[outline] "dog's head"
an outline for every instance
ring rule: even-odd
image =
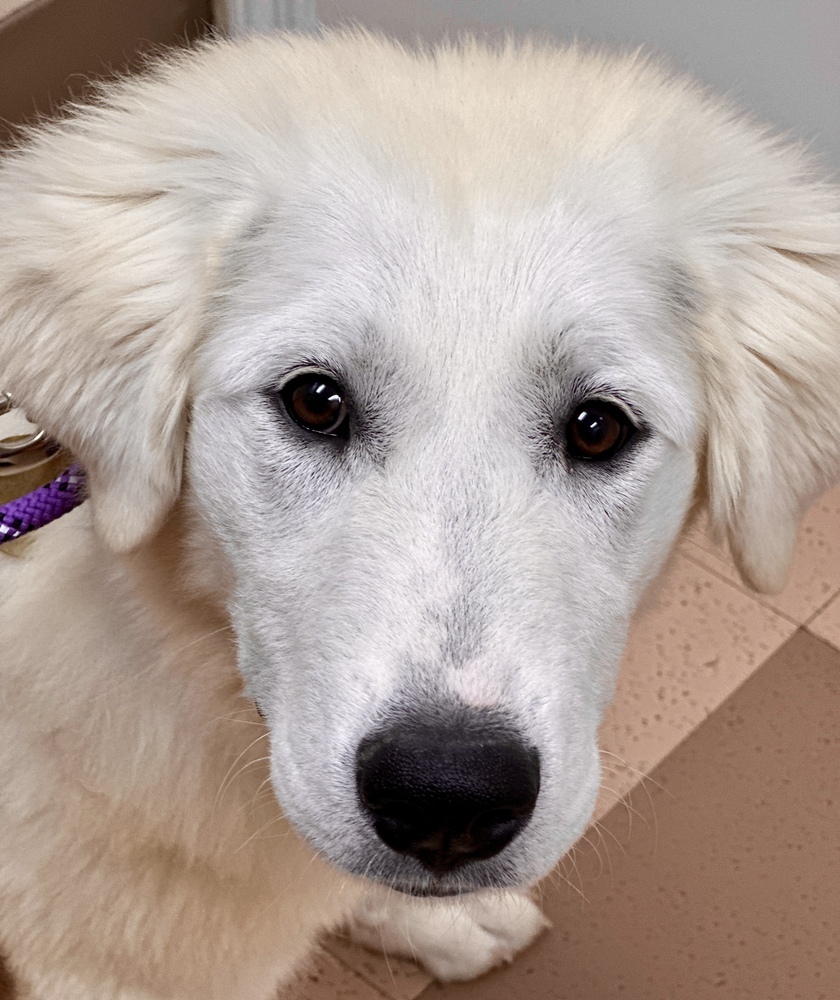
[[[5,386],[88,467],[97,530],[117,550],[144,545],[183,494],[192,546],[219,551],[218,568],[204,561],[204,585],[222,590],[236,632],[241,673],[271,732],[272,775],[279,801],[300,832],[343,869],[415,892],[444,892],[532,881],[549,869],[585,828],[599,787],[597,728],[613,686],[630,616],[697,501],[704,501],[751,584],[773,590],[784,581],[800,516],[840,466],[840,218],[837,191],[809,178],[807,163],[689,86],[640,61],[512,45],[497,53],[472,45],[418,57],[365,35],[215,45],[117,89],[105,103],[38,137],[0,171],[0,305]]]

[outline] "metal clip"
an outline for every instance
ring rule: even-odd
[[[38,466],[46,462],[58,452],[59,446],[48,439],[44,431],[39,429],[28,435],[0,439],[0,476],[13,475]],[[0,417],[10,412],[15,406],[12,396],[7,392],[0,390]]]

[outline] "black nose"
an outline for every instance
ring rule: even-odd
[[[395,851],[415,857],[436,874],[444,874],[468,862],[489,858],[501,852],[526,825],[538,800],[540,767],[538,754],[507,729],[491,725],[445,725],[437,723],[392,728],[363,740],[357,756],[357,782],[359,794],[380,839]]]

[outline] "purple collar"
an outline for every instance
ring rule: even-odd
[[[51,482],[20,498],[0,506],[0,545],[46,525],[79,506],[85,500],[85,472],[79,464],[74,464]]]

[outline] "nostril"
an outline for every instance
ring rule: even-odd
[[[388,802],[373,804],[362,797],[373,816],[375,830],[380,839],[395,850],[403,852],[408,850],[412,843],[418,840],[430,825],[422,808],[407,802]]]
[[[525,827],[535,807],[539,791],[539,758],[535,750],[526,747],[516,735],[483,717],[471,726],[434,724],[389,730],[363,741],[358,753],[357,778],[359,796],[380,839],[393,850],[414,856],[433,871],[448,871],[467,862],[489,858],[503,850]]]
[[[487,811],[479,815],[471,824],[469,832],[475,839],[480,840],[496,841],[506,839],[512,839],[522,822],[522,817],[514,815],[513,810],[497,809]]]

